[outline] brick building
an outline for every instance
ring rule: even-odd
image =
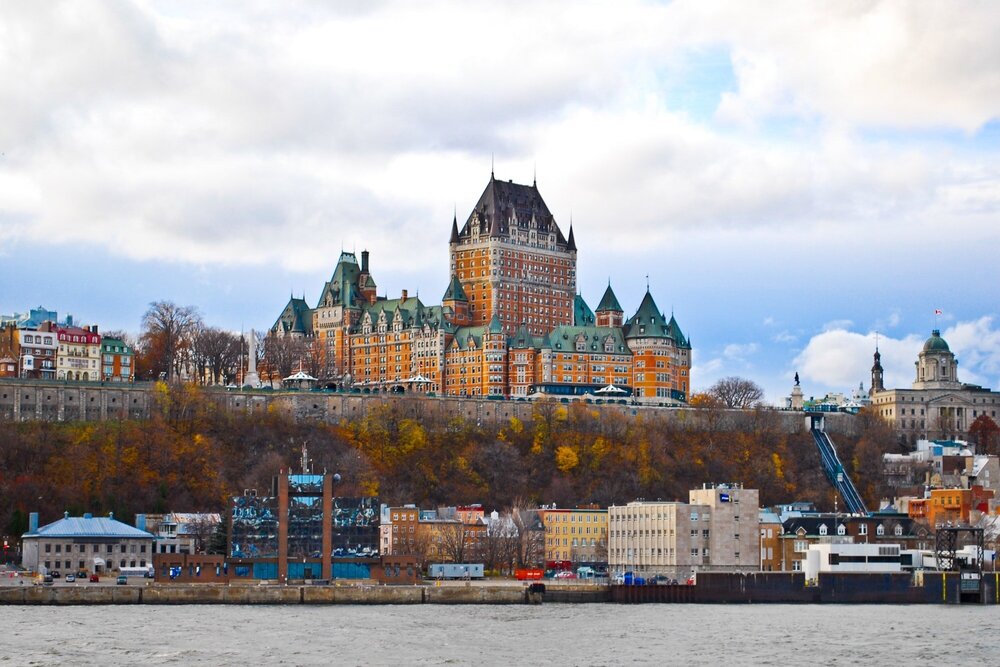
[[[666,318],[647,289],[635,314],[627,320],[610,283],[595,313],[576,291],[576,244],[572,229],[564,236],[534,183],[530,186],[491,179],[463,226],[453,219],[449,248],[451,278],[439,305],[427,305],[403,289],[399,298],[378,296],[367,253],[342,253],[330,279],[323,286],[316,308],[310,308],[304,299],[290,298],[268,335],[309,341],[313,359],[323,358],[322,380],[327,387],[352,388],[368,392],[432,392],[458,396],[525,397],[534,394],[605,398],[596,392],[610,385],[615,398],[635,397],[641,403],[684,404],[690,390],[691,346],[673,316]]]

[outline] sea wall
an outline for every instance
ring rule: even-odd
[[[390,404],[404,417],[421,418],[446,418],[461,417],[481,424],[494,423],[515,417],[523,421],[531,420],[535,406],[534,402],[469,398],[351,394],[315,392],[246,392],[209,389],[205,394],[224,409],[234,413],[252,414],[260,411],[277,410],[297,420],[317,420],[331,423],[361,418],[373,410]],[[0,421],[98,421],[148,418],[155,406],[154,385],[147,383],[127,385],[4,379],[0,381]],[[696,430],[708,427],[737,430],[754,417],[752,412],[736,410],[710,411],[687,408],[610,404],[587,404],[587,409],[628,418],[665,419],[682,427]],[[856,435],[858,426],[853,414],[831,413],[826,416],[826,430],[835,435]],[[794,433],[803,429],[804,415],[798,411],[767,411],[768,417],[777,420],[784,431]]]
[[[0,586],[0,605],[88,605],[111,604],[234,604],[257,605],[294,604],[483,604],[499,605],[526,604],[542,601],[524,586],[510,585],[379,586],[372,585],[296,586],[264,585],[260,586],[233,586],[213,584],[187,585],[170,585],[140,586]],[[607,586],[580,586],[545,598],[549,601],[598,602],[607,601]]]

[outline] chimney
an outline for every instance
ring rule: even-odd
[[[29,532],[37,532],[39,525],[39,516],[38,512],[31,512],[29,515]]]
[[[135,526],[138,529],[145,532],[146,530],[146,514],[136,514]]]
[[[362,260],[361,269],[363,273],[369,273],[369,251],[363,250],[361,254]]]
[[[402,295],[401,300],[404,304],[407,299],[408,293],[409,292],[405,289],[402,290]]]

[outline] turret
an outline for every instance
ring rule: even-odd
[[[615,295],[609,282],[608,286],[595,312],[596,316],[596,325],[600,327],[610,327],[621,328],[623,324],[623,310]]]

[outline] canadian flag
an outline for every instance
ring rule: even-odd
[[[934,315],[941,315],[943,314],[942,310],[938,309],[935,309],[934,313],[936,314]]]

